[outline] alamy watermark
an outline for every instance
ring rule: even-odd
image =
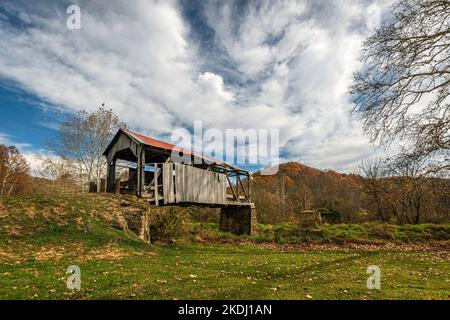
[[[375,289],[380,290],[381,288],[381,271],[379,266],[377,265],[371,265],[367,267],[366,273],[370,275],[367,280],[367,288],[371,290]]]
[[[76,265],[71,265],[67,268],[66,272],[67,278],[66,284],[68,289],[72,290],[77,289],[75,290],[80,290],[81,286],[81,274],[80,267]]]
[[[81,11],[79,6],[77,5],[71,5],[67,7],[66,12],[69,16],[66,20],[66,27],[70,30],[77,30],[81,29]]]
[[[229,129],[221,130],[214,128],[209,128],[204,130],[202,121],[194,121],[193,133],[184,128],[180,128],[173,131],[171,137],[171,141],[179,147],[172,150],[171,158],[176,163],[191,164],[192,160],[196,164],[206,163],[213,164],[216,160],[220,160],[240,166],[250,166],[262,168],[260,171],[262,175],[273,175],[278,172],[279,160],[279,129],[264,129],[260,128],[240,129]],[[194,157],[185,150],[194,150],[196,153]]]

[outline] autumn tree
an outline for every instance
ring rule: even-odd
[[[51,188],[52,190],[63,191],[72,191],[78,189],[83,186],[79,184],[80,178],[76,163],[75,163],[69,159],[60,157],[54,157],[50,156],[42,159],[39,172],[39,177],[46,179],[50,185],[46,186]]]
[[[383,208],[386,203],[384,197],[384,188],[382,179],[385,174],[385,166],[384,162],[380,159],[366,159],[368,160],[363,160],[357,169],[357,173],[364,177],[363,183],[364,187],[364,191],[375,208],[377,218],[382,221],[387,221]]]
[[[363,160],[357,172],[364,177],[363,190],[366,195],[366,202],[363,206],[370,211],[375,219],[387,222],[409,223],[436,222],[448,221],[450,217],[450,203],[449,199],[450,195],[450,180],[436,177],[427,170],[426,161],[414,161],[400,156],[398,158],[390,159]]]
[[[26,184],[29,177],[29,172],[30,168],[25,158],[18,150],[15,146],[10,146],[0,145],[0,198],[4,196],[8,196],[12,194],[21,192],[26,188]]]
[[[281,164],[277,175],[269,176],[254,174],[255,181],[252,185],[252,199],[256,204],[259,223],[295,222],[297,214],[306,209],[317,209],[323,212],[332,212],[338,214],[340,222],[359,222],[369,220],[375,220],[387,223],[419,223],[430,222],[441,223],[450,221],[450,179],[437,177],[426,170],[426,162],[413,161],[399,157],[394,159],[368,159],[363,161],[354,174],[340,174],[331,170],[323,171],[292,162]]]
[[[286,206],[288,206],[293,213],[293,214],[298,213],[305,210],[309,210],[313,209],[313,195],[310,189],[306,185],[302,184],[292,185],[287,188],[286,193]]]
[[[355,110],[361,115],[366,133],[371,137],[372,141],[387,145],[395,141],[401,143],[401,155],[403,159],[418,160],[427,159],[430,171],[436,173],[449,173],[450,167],[450,0],[401,0],[395,4],[386,23],[364,42],[361,58],[364,67],[355,74],[351,92],[356,106]]]
[[[434,178],[430,183],[430,195],[425,200],[425,207],[426,221],[430,221],[435,223],[439,223],[448,222],[450,218],[450,180],[446,179]]]
[[[105,172],[106,166],[106,160],[103,155],[103,153],[116,131],[120,128],[124,128],[126,124],[119,121],[118,117],[112,110],[103,108],[103,106],[92,112],[81,111],[60,124],[58,134],[55,140],[50,141],[50,146],[58,156],[69,160],[75,164],[78,172],[77,176],[81,179],[82,184],[86,185],[89,181],[96,180],[99,187],[100,185],[99,181]]]
[[[430,184],[432,180],[427,177],[427,173],[424,169],[424,162],[414,161],[407,159],[400,158],[399,160],[390,161],[386,166],[386,171],[388,175],[392,177],[391,185],[393,185],[392,191],[386,191],[387,194],[395,195],[395,201],[401,206],[401,215],[406,218],[409,223],[419,223],[423,215],[425,200],[428,195],[431,188]]]

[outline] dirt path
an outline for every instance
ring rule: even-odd
[[[282,244],[271,242],[258,243],[253,241],[244,240],[231,242],[212,239],[205,240],[203,241],[209,243],[232,243],[244,245],[253,245],[263,249],[292,250],[350,250],[373,251],[387,250],[396,251],[423,251],[437,253],[446,260],[450,260],[450,242],[446,241],[438,242],[416,243],[399,243],[389,242],[377,244],[342,243],[309,243],[287,244]]]

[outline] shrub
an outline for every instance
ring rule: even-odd
[[[323,235],[326,240],[330,242],[362,242],[367,236],[366,231],[362,225],[356,224],[337,224],[335,225],[329,225],[325,226]]]
[[[287,243],[298,242],[299,240],[299,228],[297,225],[286,223],[281,223],[283,224],[279,224],[275,225],[274,230],[274,241],[278,243]]]
[[[450,240],[450,225],[418,224],[416,225],[403,225],[398,227],[398,237],[403,241],[418,241],[441,240]]]
[[[386,241],[409,242],[420,242],[442,240],[450,240],[450,225],[437,225],[431,224],[409,225],[400,225],[402,226],[376,222],[369,222],[361,224],[326,224],[320,227],[312,228],[304,228],[292,223],[282,223],[273,225],[265,224],[258,224],[257,232],[251,236],[243,235],[239,236],[226,232],[219,231],[217,223],[193,223],[191,230],[191,239],[228,241],[247,240],[251,240],[257,242],[265,242],[288,243],[293,244],[300,243],[382,243]]]
[[[396,237],[397,226],[383,223],[378,223],[374,222],[376,223],[368,223],[364,224],[364,228],[366,229],[368,237],[370,238],[379,239],[390,240],[394,240]]]
[[[274,227],[273,225],[265,224],[258,224],[257,229],[257,233],[251,237],[254,240],[258,242],[273,241],[275,240],[275,236]]]
[[[190,222],[189,212],[185,208],[175,207],[160,207],[153,209],[151,220],[150,231],[150,238],[151,242],[161,241],[165,242],[169,241],[173,241],[174,239],[186,236],[189,232],[189,220]]]

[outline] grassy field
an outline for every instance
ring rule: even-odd
[[[193,223],[194,235],[199,236],[205,239],[218,240],[240,240],[244,239],[256,242],[273,242],[281,244],[312,243],[351,243],[370,244],[397,243],[420,243],[450,240],[450,224],[439,224],[395,225],[376,222],[368,222],[359,224],[328,224],[313,228],[299,228],[295,223],[284,223],[273,225],[258,224],[258,233],[251,236],[238,237],[219,231],[216,223]]]
[[[7,299],[450,299],[450,261],[445,243],[424,245],[414,244],[379,246],[366,244],[350,245],[328,245],[324,244],[296,245],[248,242],[222,243],[179,241],[171,245],[150,245],[143,242],[130,232],[126,232],[110,227],[109,218],[119,207],[118,200],[110,196],[79,195],[74,196],[8,198],[0,205],[0,299]],[[81,291],[71,291],[66,288],[66,268],[73,263],[81,268]],[[381,269],[381,290],[368,290],[366,286],[366,268],[370,265],[379,265]]]

